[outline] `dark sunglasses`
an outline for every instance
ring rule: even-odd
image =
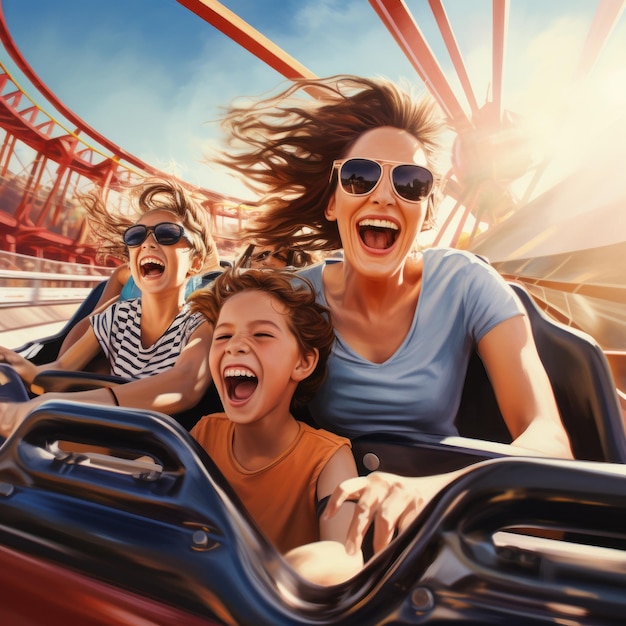
[[[287,263],[288,261],[287,253],[283,251],[273,251],[274,252],[267,250],[251,255],[251,262],[261,262],[265,260],[270,257],[276,258],[282,262]]]
[[[402,199],[411,202],[420,202],[426,199],[433,190],[434,176],[427,168],[414,164],[399,163],[388,161],[381,161],[365,158],[350,158],[343,160],[337,160],[333,162],[333,169],[331,173],[338,169],[341,188],[348,194],[356,196],[366,195],[372,192],[380,182],[383,172],[382,164],[392,164],[390,174],[395,193]]]
[[[151,231],[157,243],[161,245],[173,245],[179,242],[185,235],[185,230],[180,224],[168,222],[162,222],[153,226],[149,226],[142,224],[138,224],[131,226],[124,232],[123,239],[124,243],[129,247],[136,247],[142,244],[147,238]]]

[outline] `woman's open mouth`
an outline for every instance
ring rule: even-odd
[[[358,223],[359,236],[366,247],[379,250],[385,250],[391,248],[397,239],[399,234],[399,229],[396,223],[389,220],[377,219],[364,219]]]
[[[236,367],[238,368],[229,368],[224,371],[223,377],[226,391],[229,399],[236,402],[241,402],[249,399],[255,391],[258,384],[258,379],[252,370]]]

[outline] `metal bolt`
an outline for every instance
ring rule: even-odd
[[[195,548],[204,548],[208,547],[209,543],[209,538],[206,532],[202,530],[197,530],[193,532],[192,540]]]
[[[416,587],[411,594],[411,600],[416,611],[423,612],[431,611],[434,607],[435,603],[432,592],[427,587]]]
[[[369,452],[363,455],[363,466],[370,471],[374,471],[380,468],[380,460],[378,456],[373,453]]]

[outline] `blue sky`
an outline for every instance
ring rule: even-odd
[[[80,118],[128,151],[159,168],[220,192],[249,198],[249,193],[235,180],[201,162],[208,147],[219,144],[218,111],[235,97],[260,94],[277,86],[283,78],[174,0],[1,0],[5,18],[18,48],[41,78]],[[538,136],[548,137],[556,119],[563,116],[563,107],[602,120],[626,103],[626,17],[621,18],[594,73],[591,90],[577,92],[570,82],[597,4],[596,0],[511,0],[504,88],[504,106],[531,119]],[[422,88],[420,79],[366,0],[224,0],[225,4],[316,74],[352,73],[383,76]],[[444,5],[464,57],[479,105],[486,101],[491,73],[491,0],[444,0]],[[406,0],[455,91],[459,88],[426,0]],[[4,51],[1,59],[12,69]]]

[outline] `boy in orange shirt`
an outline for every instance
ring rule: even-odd
[[[341,481],[358,475],[348,440],[323,430],[317,430],[296,420],[291,413],[292,407],[306,403],[326,376],[326,361],[335,337],[327,310],[317,303],[308,283],[294,284],[294,276],[283,272],[251,269],[246,271],[226,271],[208,288],[190,296],[191,310],[202,312],[214,329],[209,358],[210,369],[226,413],[204,416],[190,432],[216,463],[259,527],[301,575],[320,584],[335,584],[355,574],[363,565],[361,553],[349,557],[344,546],[354,506],[348,502],[333,519],[320,521],[317,513],[318,503],[330,495]]]

